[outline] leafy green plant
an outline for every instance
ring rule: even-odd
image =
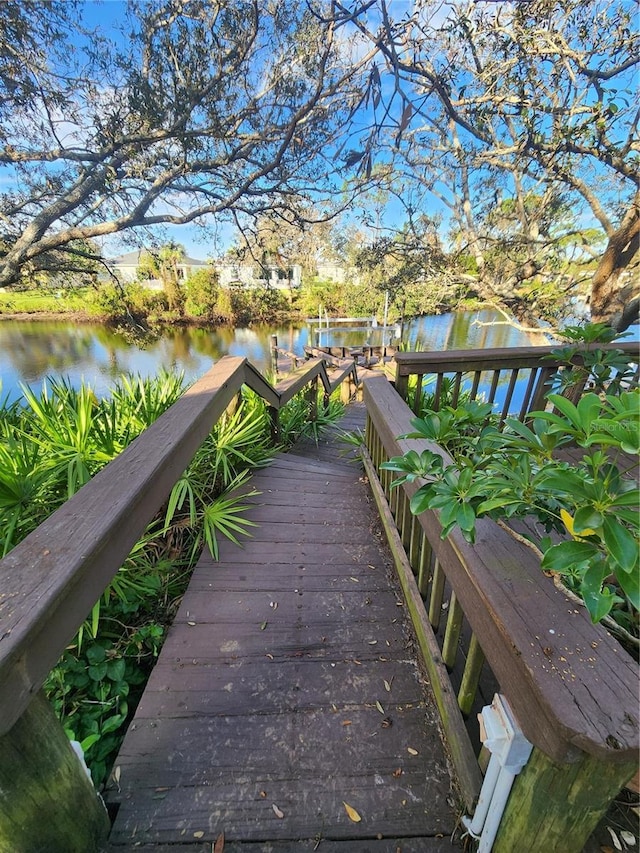
[[[569,365],[552,376],[553,389],[570,396],[572,393],[579,395],[585,386],[594,390],[616,393],[626,387],[626,382],[633,374],[627,354],[621,349],[604,350],[592,345],[599,343],[609,344],[622,337],[627,337],[630,333],[620,333],[603,323],[588,323],[578,326],[567,326],[557,334],[568,342],[564,347],[555,349],[549,354],[549,358],[557,359]]]
[[[640,390],[611,395],[586,394],[576,404],[559,394],[548,395],[554,411],[533,412],[527,425],[508,417],[502,430],[482,406],[466,404],[455,409],[447,408],[412,421],[413,431],[405,438],[424,438],[440,443],[451,457],[430,449],[392,458],[380,467],[400,474],[393,486],[424,479],[411,500],[411,511],[417,514],[429,509],[438,511],[444,538],[456,525],[468,541],[474,542],[476,518],[491,517],[520,539],[507,523],[519,517],[533,516],[550,533],[560,534],[562,542],[545,535],[539,542],[525,541],[540,555],[542,568],[562,577],[570,590],[581,598],[595,623],[611,614],[628,635],[636,635],[640,593],[638,578],[638,551],[640,494],[629,470],[628,455],[640,453]],[[572,443],[585,451],[576,464],[560,461],[555,451]]]
[[[269,426],[264,406],[255,395],[247,394],[235,412],[229,411],[206,440],[175,487],[166,508],[147,528],[95,606],[48,680],[45,688],[71,736],[82,744],[95,781],[100,784],[123,734],[135,703],[130,700],[144,681],[188,580],[189,572],[204,545],[217,555],[220,536],[236,540],[249,532],[250,524],[243,516],[247,497],[256,493],[243,487],[247,469],[264,463],[269,454]],[[156,378],[122,377],[106,398],[98,400],[87,385],[75,390],[67,380],[48,380],[39,395],[27,390],[21,405],[0,407],[0,524],[2,552],[7,553],[94,474],[170,407],[184,390],[183,376],[165,373]]]

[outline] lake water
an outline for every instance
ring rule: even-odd
[[[316,329],[308,325],[280,327],[222,328],[210,330],[190,328],[169,328],[155,341],[143,343],[99,324],[82,323],[2,320],[0,324],[0,378],[3,398],[15,399],[21,395],[21,383],[38,390],[46,376],[65,376],[77,387],[83,380],[90,384],[98,396],[103,395],[120,375],[130,373],[145,376],[154,375],[162,368],[184,372],[186,379],[193,382],[224,355],[246,356],[258,369],[267,370],[270,364],[270,336],[275,333],[280,347],[302,356],[304,344],[315,344],[318,340]],[[505,347],[548,343],[542,334],[530,335],[498,322],[502,319],[494,311],[485,310],[477,312],[457,312],[414,319],[405,325],[404,336],[408,349],[440,350]],[[338,331],[330,333],[330,345],[356,346],[382,343],[383,329],[364,331]],[[396,344],[394,332],[387,330],[385,343]],[[322,333],[322,344],[327,345],[327,331]]]

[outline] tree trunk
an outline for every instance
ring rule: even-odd
[[[617,230],[610,236],[607,246],[592,280],[591,299],[591,317],[594,322],[605,322],[621,332],[637,320],[640,306],[640,284],[636,276],[627,274],[627,270],[640,246],[640,191],[638,191],[630,207]]]

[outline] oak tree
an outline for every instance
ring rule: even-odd
[[[237,219],[289,207],[312,192],[335,191],[336,176],[331,151],[360,94],[356,76],[368,57],[353,58],[338,32],[341,22],[327,2],[325,15],[312,14],[307,5],[288,0],[273,3],[260,0],[130,0],[118,30],[91,29],[83,17],[89,4],[7,0],[2,9],[4,27],[0,29],[0,285],[15,283],[23,273],[68,262],[79,240],[92,240],[127,229],[185,223],[217,225],[222,217]]]

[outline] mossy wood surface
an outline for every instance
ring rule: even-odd
[[[0,853],[91,853],[98,850],[109,829],[107,813],[92,784],[85,773],[49,703],[43,694],[38,694],[12,729],[0,739]]]
[[[637,763],[605,763],[585,754],[580,761],[572,764],[559,765],[535,748],[529,762],[515,781],[493,848],[493,853],[512,853],[516,850],[526,850],[530,853],[579,853],[614,798],[637,769]]]

